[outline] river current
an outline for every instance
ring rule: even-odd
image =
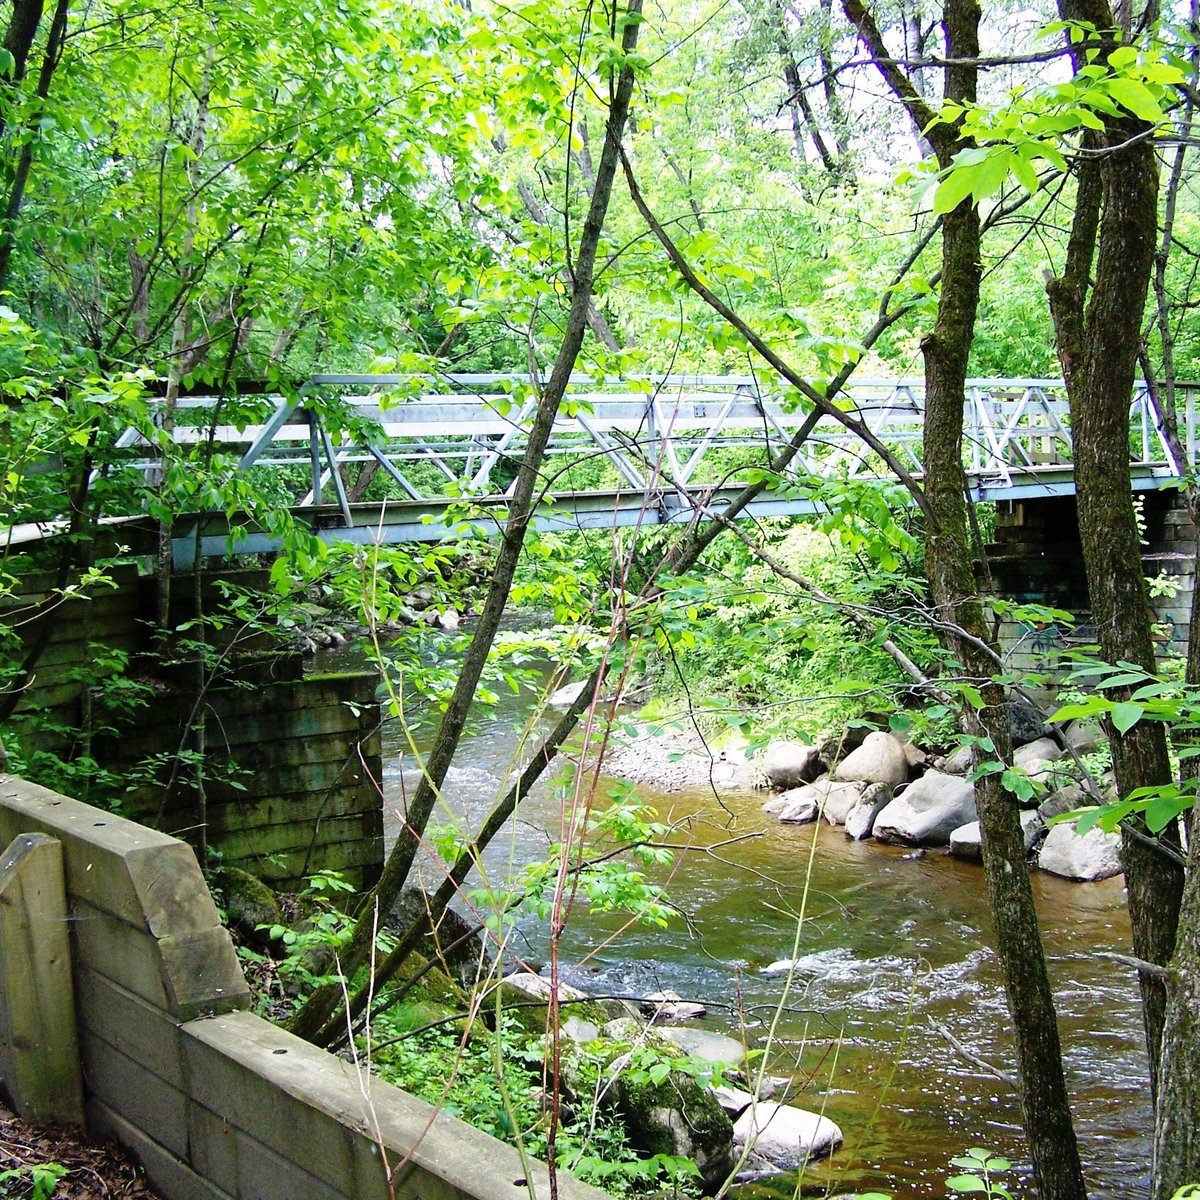
[[[565,980],[591,993],[641,996],[668,988],[709,1006],[697,1027],[730,1033],[755,1049],[770,1045],[768,1073],[803,1082],[794,1102],[834,1119],[846,1135],[842,1150],[804,1173],[740,1188],[742,1200],[809,1194],[883,1190],[901,1198],[945,1195],[950,1158],[975,1145],[1012,1159],[1016,1170],[1004,1179],[1016,1196],[1031,1195],[1016,1094],[986,1066],[1013,1071],[1009,1023],[980,869],[932,850],[919,857],[901,848],[852,841],[824,823],[790,827],[762,814],[763,793],[695,791],[665,795],[639,784],[638,795],[674,827],[675,861],[659,878],[682,915],[662,930],[576,906],[559,952]],[[1136,983],[1127,967],[1106,955],[1129,951],[1129,930],[1121,879],[1078,885],[1035,872],[1034,885],[1057,1002],[1069,1084],[1091,1197],[1103,1200],[1147,1193],[1152,1119]],[[530,705],[514,697],[475,724],[446,780],[444,823],[477,823],[502,791],[519,753],[519,729]],[[489,875],[497,885],[546,852],[561,833],[561,803],[543,786],[522,805],[518,820],[486,857]],[[384,734],[385,789],[392,835],[416,769],[409,736],[391,721]],[[548,953],[546,925],[530,917],[507,954],[542,964]],[[764,969],[781,958],[797,960],[786,997],[787,977]],[[416,747],[423,750],[430,731],[417,728]],[[551,718],[542,716],[532,731],[547,728]]]

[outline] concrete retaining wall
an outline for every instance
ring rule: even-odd
[[[246,639],[236,622],[216,631],[217,638],[238,631],[238,651],[224,662],[225,682],[207,691],[197,704],[190,664],[170,666],[148,661],[135,669],[106,665],[115,650],[133,659],[147,651],[154,584],[130,565],[111,570],[114,587],[98,588],[92,596],[58,602],[49,573],[18,579],[13,595],[0,598],[0,622],[9,621],[26,644],[45,632],[50,636],[33,681],[5,733],[6,747],[29,764],[32,777],[73,790],[86,801],[99,798],[86,790],[96,772],[81,771],[78,790],[57,775],[38,775],[36,753],[45,750],[72,760],[83,754],[125,780],[116,784],[124,814],[195,843],[199,819],[192,773],[165,758],[195,745],[193,727],[203,723],[208,840],[229,866],[243,867],[283,890],[298,890],[309,875],[322,868],[340,871],[357,890],[372,886],[381,868],[384,854],[382,800],[374,781],[381,779],[380,712],[375,698],[376,674],[366,672],[304,678],[299,655],[259,657],[270,645],[265,635]],[[111,712],[86,688],[111,676],[117,684],[135,675],[154,692],[149,702]],[[201,580],[205,611],[221,610],[223,581],[249,589],[267,584],[265,571],[210,573]],[[180,623],[195,614],[190,580],[179,579],[173,593],[173,620]],[[154,770],[144,767],[153,755],[165,760]]]
[[[0,845],[23,832],[44,832],[63,845],[87,1120],[93,1133],[112,1135],[136,1156],[165,1200],[380,1200],[391,1195],[422,1200],[546,1200],[549,1174],[541,1164],[523,1164],[516,1151],[287,1033],[248,1011],[249,995],[231,944],[189,847],[174,839],[8,775],[0,775]],[[566,1200],[603,1200],[603,1194],[560,1173],[559,1193]]]
[[[1095,643],[1095,632],[1091,626],[1086,579],[1078,533],[1075,497],[1068,496],[1009,502],[997,507],[996,541],[987,550],[998,596],[1016,601],[1040,604],[1065,610],[1075,616],[1075,625],[1032,625],[1005,618],[999,626],[999,640],[1007,671],[1018,674],[1035,673],[1059,676],[1072,667],[1067,653],[1077,647]],[[1155,647],[1160,658],[1186,654],[1195,577],[1197,533],[1177,492],[1150,492],[1141,494],[1146,536],[1142,564],[1147,578],[1164,580],[1165,586],[1150,600],[1155,619]]]

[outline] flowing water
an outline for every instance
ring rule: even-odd
[[[824,824],[788,827],[761,813],[762,793],[722,794],[720,804],[708,789],[668,796],[639,785],[638,794],[675,827],[676,861],[661,879],[682,915],[664,931],[576,908],[560,951],[566,980],[592,993],[643,995],[667,988],[709,1006],[698,1026],[741,1036],[751,1048],[771,1045],[769,1072],[804,1082],[796,1102],[836,1120],[847,1142],[830,1160],[809,1169],[800,1183],[820,1195],[879,1188],[899,1197],[942,1196],[950,1157],[976,1145],[1010,1158],[1026,1173],[1016,1096],[985,1064],[1011,1070],[1012,1044],[980,868],[933,851],[919,858],[902,849],[854,841]],[[1035,872],[1034,884],[1057,1001],[1070,1087],[1091,1194],[1097,1200],[1145,1194],[1152,1120],[1136,986],[1127,967],[1104,955],[1129,950],[1129,932],[1121,880],[1075,885]],[[466,740],[443,793],[459,817],[475,824],[500,793],[518,747],[517,727],[529,705],[515,699],[485,718]],[[496,879],[545,853],[560,832],[560,805],[542,788],[526,801],[506,845],[492,848],[487,867]],[[395,818],[414,773],[407,737],[393,724],[385,735],[385,790]],[[536,963],[547,957],[545,928],[533,919],[523,922],[515,952]],[[793,1175],[739,1189],[746,1200],[795,1194],[798,1179]],[[764,969],[781,959],[797,960],[790,977]],[[1018,1181],[1014,1195],[1032,1194]]]

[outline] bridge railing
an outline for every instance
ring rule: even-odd
[[[459,374],[433,381],[406,376],[316,375],[295,397],[277,398],[259,423],[210,425],[218,401],[191,397],[172,435],[178,444],[209,442],[236,453],[240,470],[290,470],[301,486],[300,505],[321,505],[335,497],[348,524],[352,523],[346,467],[385,472],[412,501],[429,501],[462,494],[503,496],[510,485],[538,398],[523,376]],[[571,481],[567,467],[597,460],[606,469],[590,471],[591,486],[643,492],[697,489],[744,463],[764,464],[792,438],[808,410],[779,390],[770,391],[751,376],[676,375],[641,381],[599,382],[586,376],[574,377],[551,435],[548,474]],[[1003,487],[1070,465],[1072,453],[1069,408],[1062,380],[1035,379],[969,380],[964,404],[964,466],[975,485]],[[924,386],[921,380],[863,380],[849,388],[836,402],[868,426],[911,472],[921,475]],[[789,474],[870,478],[887,474],[854,433],[825,416],[789,469]],[[1130,398],[1130,460],[1181,473],[1185,464],[1174,461],[1153,394],[1143,385]],[[1178,386],[1180,432],[1190,464],[1195,462],[1197,383]],[[146,455],[142,465],[152,470],[155,458]],[[138,446],[138,435],[129,435],[126,445]]]

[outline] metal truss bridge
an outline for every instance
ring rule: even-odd
[[[494,533],[503,521],[508,493],[538,399],[526,376],[464,374],[430,378],[378,375],[315,375],[293,398],[263,397],[254,423],[230,423],[227,403],[210,396],[184,399],[172,439],[182,447],[211,447],[236,459],[236,470],[293,490],[295,512],[326,540],[369,543],[432,542],[472,524]],[[562,404],[543,469],[546,495],[535,520],[540,528],[574,529],[689,522],[700,510],[718,511],[787,444],[804,419],[806,408],[764,390],[749,376],[680,376],[607,384],[576,376]],[[1061,380],[969,380],[964,409],[964,462],[972,495],[983,501],[1073,493],[1068,403]],[[839,480],[848,485],[889,478],[883,464],[837,421],[824,416],[783,477],[745,511],[750,518],[823,512],[819,481]],[[838,404],[866,424],[918,479],[922,474],[923,381],[858,381],[838,396]],[[195,557],[273,551],[279,543],[246,515],[196,514],[179,522],[175,565],[185,569]],[[1189,465],[1173,462],[1153,399],[1144,386],[1131,396],[1129,442],[1135,489],[1170,486]],[[1196,461],[1195,401],[1200,385],[1179,385],[1180,429],[1190,464]],[[160,466],[144,438],[131,429],[121,440],[147,473]],[[394,498],[365,500],[382,491]]]

